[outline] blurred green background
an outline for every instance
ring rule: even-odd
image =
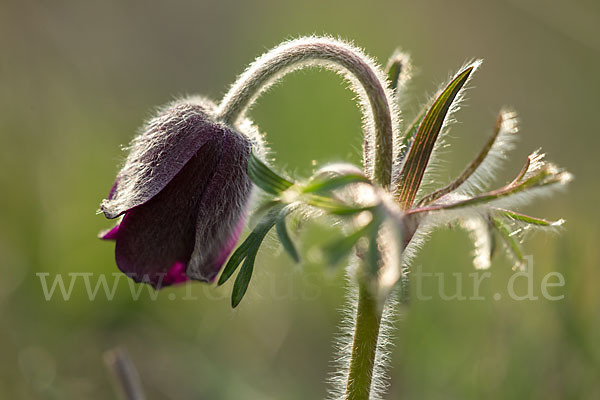
[[[251,60],[282,40],[305,34],[329,34],[352,40],[383,64],[397,45],[411,54],[417,70],[402,110],[408,118],[446,78],[472,56],[486,59],[469,92],[467,106],[458,115],[440,176],[444,182],[459,172],[489,134],[499,108],[512,105],[521,114],[521,144],[501,181],[516,173],[528,153],[542,144],[550,159],[574,172],[576,179],[567,193],[535,204],[527,210],[539,216],[567,219],[566,230],[560,235],[537,235],[525,245],[535,262],[534,290],[538,296],[543,275],[554,270],[565,275],[566,287],[552,290],[564,300],[494,301],[492,294],[505,291],[512,271],[506,257],[497,257],[481,290],[484,301],[414,300],[397,325],[388,399],[600,399],[600,297],[598,184],[600,32],[600,3],[590,0],[418,1],[236,1],[62,1],[0,0],[0,399],[108,399],[116,397],[103,361],[103,352],[117,345],[126,347],[138,368],[149,399],[315,399],[326,397],[326,375],[331,372],[332,344],[344,302],[343,273],[323,267],[313,247],[328,231],[309,227],[302,266],[294,266],[274,243],[260,254],[249,295],[235,312],[229,308],[230,286],[218,289],[200,285],[163,290],[153,302],[145,291],[136,302],[123,278],[111,302],[102,295],[90,302],[81,280],[75,285],[69,302],[56,295],[46,302],[37,273],[62,274],[75,273],[114,274],[114,245],[96,240],[97,232],[111,225],[94,211],[107,193],[124,153],[120,150],[154,109],[180,95],[200,93],[217,100]],[[345,84],[331,72],[309,71],[295,74],[261,98],[251,115],[267,135],[279,167],[303,176],[326,161],[360,161],[360,115]],[[471,272],[470,245],[463,231],[442,231],[434,235],[414,264],[427,272]]]

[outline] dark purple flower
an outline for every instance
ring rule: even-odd
[[[119,269],[138,282],[147,282],[158,288],[192,279],[210,282],[214,280],[236,243],[244,225],[246,211],[252,185],[246,172],[252,145],[248,137],[213,119],[214,104],[202,99],[192,98],[175,102],[162,109],[155,118],[151,119],[132,143],[124,166],[119,173],[107,199],[102,202],[101,210],[107,218],[123,218],[114,228],[101,233],[101,239],[116,240],[116,261]]]

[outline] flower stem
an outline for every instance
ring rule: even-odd
[[[368,400],[370,396],[379,334],[382,314],[382,307],[372,292],[372,287],[371,289],[364,279],[359,279],[359,283],[358,302],[355,325],[355,330],[352,348],[352,353],[349,368],[345,399],[348,400]]]
[[[288,73],[304,67],[317,65],[344,73],[360,97],[366,124],[365,136],[367,143],[365,147],[365,161],[369,164],[367,169],[371,178],[383,187],[390,186],[393,157],[393,122],[389,99],[393,97],[388,90],[383,74],[367,56],[357,49],[345,43],[328,38],[308,37],[284,43],[268,52],[259,58],[237,79],[221,102],[216,113],[219,120],[227,124],[234,124],[243,117],[246,111],[267,88]]]
[[[126,350],[118,347],[108,351],[104,354],[105,363],[113,374],[115,379],[115,383],[123,396],[126,400],[145,400],[146,398],[143,391],[138,373]]]

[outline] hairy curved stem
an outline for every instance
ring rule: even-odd
[[[361,279],[359,283],[358,302],[354,335],[345,396],[345,400],[368,400],[370,397],[373,374],[375,367],[376,354],[382,315],[382,307],[373,294],[371,288]]]
[[[362,97],[366,97],[363,111],[367,121],[367,126],[372,125],[374,133],[365,132],[370,145],[366,147],[373,150],[374,155],[365,154],[365,162],[374,164],[366,166],[370,177],[383,187],[388,187],[390,183],[393,157],[393,124],[385,81],[375,65],[361,52],[345,43],[327,38],[316,38],[310,37],[287,42],[273,49],[256,60],[238,79],[224,97],[217,111],[217,118],[228,124],[235,124],[263,91],[284,75],[302,67],[317,65],[348,73],[350,81],[360,83],[356,89]]]

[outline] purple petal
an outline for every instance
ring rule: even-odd
[[[185,166],[159,193],[143,204],[127,211],[120,225],[116,246],[116,259],[118,267],[129,276],[138,282],[151,283],[159,287],[175,263],[187,264],[194,249],[195,243],[196,220],[203,196],[214,174],[221,156],[221,150],[216,141],[209,141],[189,161]]]
[[[245,225],[245,215],[243,215],[238,222],[238,225],[232,233],[228,240],[225,242],[224,246],[220,251],[210,270],[213,271],[214,275],[210,276],[208,280],[213,281],[223,265],[235,247],[237,243]]]
[[[167,286],[175,284],[180,284],[190,280],[189,279],[186,274],[186,267],[185,263],[181,262],[176,262],[168,271],[162,282],[162,286]]]
[[[119,230],[120,224],[116,224],[114,227],[100,232],[99,235],[98,235],[100,239],[105,240],[116,240],[117,238],[117,234]]]
[[[201,206],[198,210],[198,214],[196,222],[196,243],[188,266],[187,273],[190,278],[207,282],[212,282],[218,274],[222,266],[238,240],[245,221],[245,215],[252,185],[247,173],[248,161],[250,154],[250,144],[244,136],[235,132],[231,132],[224,137],[222,144],[223,155],[212,179],[204,194]]]
[[[148,282],[157,288],[191,279],[213,281],[236,243],[243,228],[246,210],[252,185],[247,173],[247,169],[251,146],[247,137],[212,120],[214,104],[198,99],[188,99],[170,105],[149,122],[142,133],[133,140],[127,160],[101,209],[109,219],[125,214],[119,225],[101,235],[103,239],[116,239],[116,261],[121,270],[138,282]]]
[[[107,200],[102,201],[101,208],[107,218],[115,218],[122,214],[126,211],[146,202],[159,193],[182,169],[204,144],[222,135],[222,128],[213,122],[209,114],[214,105],[205,100],[194,98],[181,100],[167,106],[154,118],[147,123],[143,132],[132,141],[127,159],[116,180]]]

